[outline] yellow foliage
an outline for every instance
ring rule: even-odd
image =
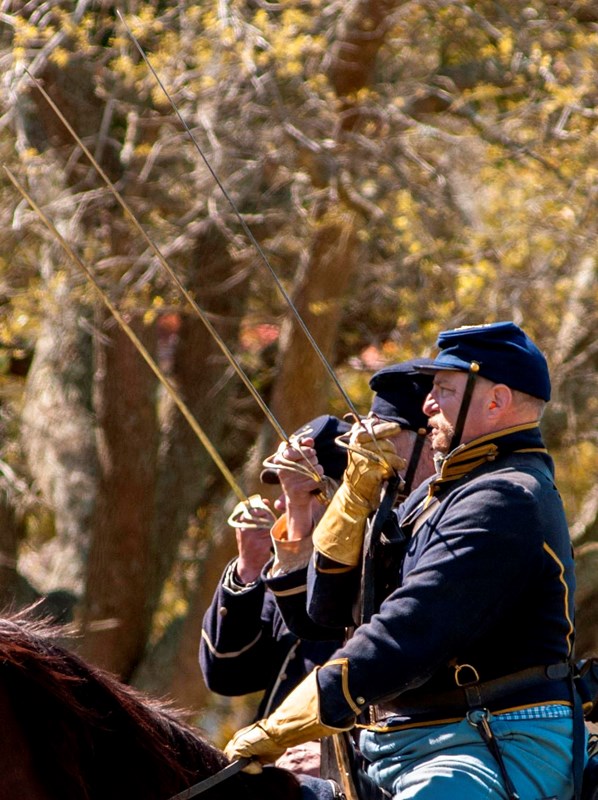
[[[188,607],[188,602],[181,595],[180,587],[174,580],[170,579],[166,581],[163,590],[163,597],[159,608],[154,616],[152,636],[152,640],[156,641],[162,636],[170,623],[178,616],[184,616]]]
[[[489,100],[493,100],[501,96],[503,91],[501,87],[493,86],[490,84],[480,84],[473,89],[463,91],[463,98],[468,101],[481,102]]]
[[[208,8],[206,11],[202,12],[201,18],[201,22],[204,29],[209,30],[219,25],[219,19],[217,10],[214,8]]]
[[[265,70],[274,59],[274,55],[269,52],[261,52],[256,55],[255,60],[257,65]]]
[[[570,524],[580,509],[580,499],[586,496],[595,484],[595,476],[598,469],[598,448],[594,442],[588,441],[580,441],[573,447],[568,446],[560,448],[554,455],[556,468],[556,477],[564,502]]]
[[[21,159],[25,164],[33,160],[39,156],[39,152],[36,148],[32,147],[28,147],[20,153]]]
[[[194,56],[199,66],[201,66],[210,62],[214,55],[213,45],[207,37],[199,37],[194,44]]]
[[[330,88],[328,80],[326,76],[322,73],[318,72],[311,76],[307,79],[306,84],[316,93],[323,93]]]
[[[550,95],[552,99],[547,100],[544,105],[544,113],[549,114],[555,110],[564,106],[571,106],[577,104],[582,100],[587,88],[583,86],[574,87],[569,84],[565,86],[560,86],[553,83],[550,86]]]
[[[55,64],[60,68],[66,67],[69,61],[70,56],[69,52],[65,49],[61,47],[57,47],[52,50],[50,57],[50,61]]]
[[[125,15],[125,20],[128,27],[137,39],[143,38],[147,32],[158,33],[162,32],[164,27],[162,21],[156,17],[156,11],[153,4],[145,3],[139,6],[139,13],[134,15]]]
[[[262,31],[266,31],[269,26],[269,16],[266,10],[260,7],[254,15],[253,19],[253,23],[258,29]]]
[[[309,312],[315,316],[323,316],[327,314],[335,308],[336,302],[332,301],[319,301],[315,302],[311,302],[309,305]]]
[[[291,60],[279,65],[277,71],[282,78],[289,78],[296,77],[302,74],[303,68],[302,62],[298,60]]]
[[[407,190],[402,189],[395,193],[395,204],[398,211],[406,212],[412,210],[414,205],[413,195]]]
[[[143,317],[143,324],[147,326],[153,324],[156,320],[158,315],[155,309],[150,308],[145,311]]]
[[[513,37],[512,34],[503,32],[503,34],[500,38],[497,45],[500,55],[504,60],[508,60],[512,57],[514,45]]]
[[[409,220],[407,216],[401,215],[402,216],[397,216],[393,218],[393,224],[396,229],[402,231],[408,228],[409,224]]]
[[[18,16],[14,18],[14,22],[13,47],[27,47],[31,42],[39,39],[42,34],[38,33],[37,28],[26,20]]]
[[[163,91],[161,87],[157,85],[153,85],[150,93],[152,101],[157,108],[164,107],[170,107],[169,102]],[[167,89],[168,90],[167,84],[164,84]]]
[[[233,27],[227,26],[223,28],[220,34],[220,40],[223,46],[227,47],[231,47],[235,43],[236,37]]]
[[[77,26],[79,30],[83,32],[87,32],[91,31],[94,27],[97,21],[97,17],[94,13],[90,12],[83,16],[78,26]]]
[[[461,303],[467,303],[478,300],[482,296],[482,292],[486,285],[486,281],[484,276],[473,270],[466,266],[460,270],[457,277],[456,292],[458,298]]]
[[[145,68],[142,72],[139,65],[135,64],[130,56],[124,53],[117,56],[112,62],[112,67],[113,71],[121,76],[126,85],[131,85],[135,82],[137,75],[145,74]]]
[[[139,143],[134,150],[135,155],[139,157],[145,157],[151,154],[153,148],[151,144],[147,143]]]
[[[287,31],[285,31],[287,36],[293,36],[302,30],[311,28],[312,24],[312,19],[310,15],[298,8],[291,8],[283,11],[281,18],[281,27]]]

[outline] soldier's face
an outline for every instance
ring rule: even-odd
[[[432,390],[426,399],[422,410],[428,415],[431,429],[431,439],[433,450],[440,453],[447,453],[453,436],[467,381],[467,373],[458,371],[439,371],[435,376]],[[477,378],[461,438],[461,442],[467,442],[487,433],[489,429],[486,418],[487,396],[493,384],[482,378]]]

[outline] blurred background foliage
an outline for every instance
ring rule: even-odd
[[[277,446],[277,435],[156,256],[38,88],[49,94],[288,432],[322,412],[345,414],[348,406],[295,320],[259,248],[358,409],[369,407],[368,377],[386,363],[434,352],[436,334],[444,328],[510,318],[524,327],[548,355],[555,390],[542,427],[555,459],[577,554],[579,654],[598,650],[597,364],[598,360],[596,257],[598,169],[598,2],[399,2],[395,0],[212,0],[144,2],[1,0],[0,5],[0,156],[92,272],[168,376],[246,492],[257,491],[260,460]],[[0,595],[7,606],[42,598],[42,608],[81,625],[80,652],[145,689],[170,695],[219,738],[249,717],[253,702],[215,698],[204,688],[196,659],[202,613],[235,543],[225,519],[236,498],[174,404],[101,304],[91,285],[3,174],[0,178],[0,550]],[[174,109],[127,31],[128,26],[175,103]]]

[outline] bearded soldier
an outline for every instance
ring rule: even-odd
[[[249,756],[261,764],[272,761],[291,744],[361,726],[360,748],[369,762],[369,774],[393,797],[426,800],[500,798],[511,800],[568,799],[573,795],[573,717],[580,736],[578,707],[570,678],[573,649],[574,570],[570,540],[562,503],[554,482],[554,468],[541,437],[539,423],[545,403],[550,399],[550,378],[545,357],[524,331],[510,321],[444,331],[438,337],[439,356],[424,368],[435,380],[424,405],[436,454],[436,472],[407,498],[395,514],[408,544],[395,584],[372,617],[324,664],[309,674],[272,715],[238,732],[226,748],[230,758]],[[370,437],[387,458],[366,463],[365,455],[351,452],[343,483],[313,534],[316,558],[345,570],[359,563],[366,520],[380,496],[380,484],[392,477],[397,463],[390,439],[373,427]],[[366,427],[352,435],[364,440]]]

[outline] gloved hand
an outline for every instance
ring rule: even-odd
[[[379,500],[382,482],[406,466],[405,460],[398,455],[393,444],[387,440],[401,432],[399,423],[381,421],[372,425],[372,433],[362,427],[355,429],[351,436],[348,465],[344,474],[343,481],[313,533],[314,550],[334,561],[354,568],[359,562],[367,517],[376,507]]]
[[[289,747],[346,730],[330,727],[320,721],[319,712],[319,692],[316,668],[294,689],[270,716],[238,731],[225,747],[225,754],[231,761],[244,757],[254,757],[254,761],[245,768],[246,772],[260,772],[262,764],[273,763]]]
[[[406,466],[405,460],[398,455],[394,445],[388,440],[401,432],[401,427],[397,422],[379,421],[370,425],[368,420],[368,427],[359,426],[352,432],[349,442],[349,451],[348,464],[343,477],[343,483],[348,486],[355,501],[374,509],[378,501],[382,482]]]

